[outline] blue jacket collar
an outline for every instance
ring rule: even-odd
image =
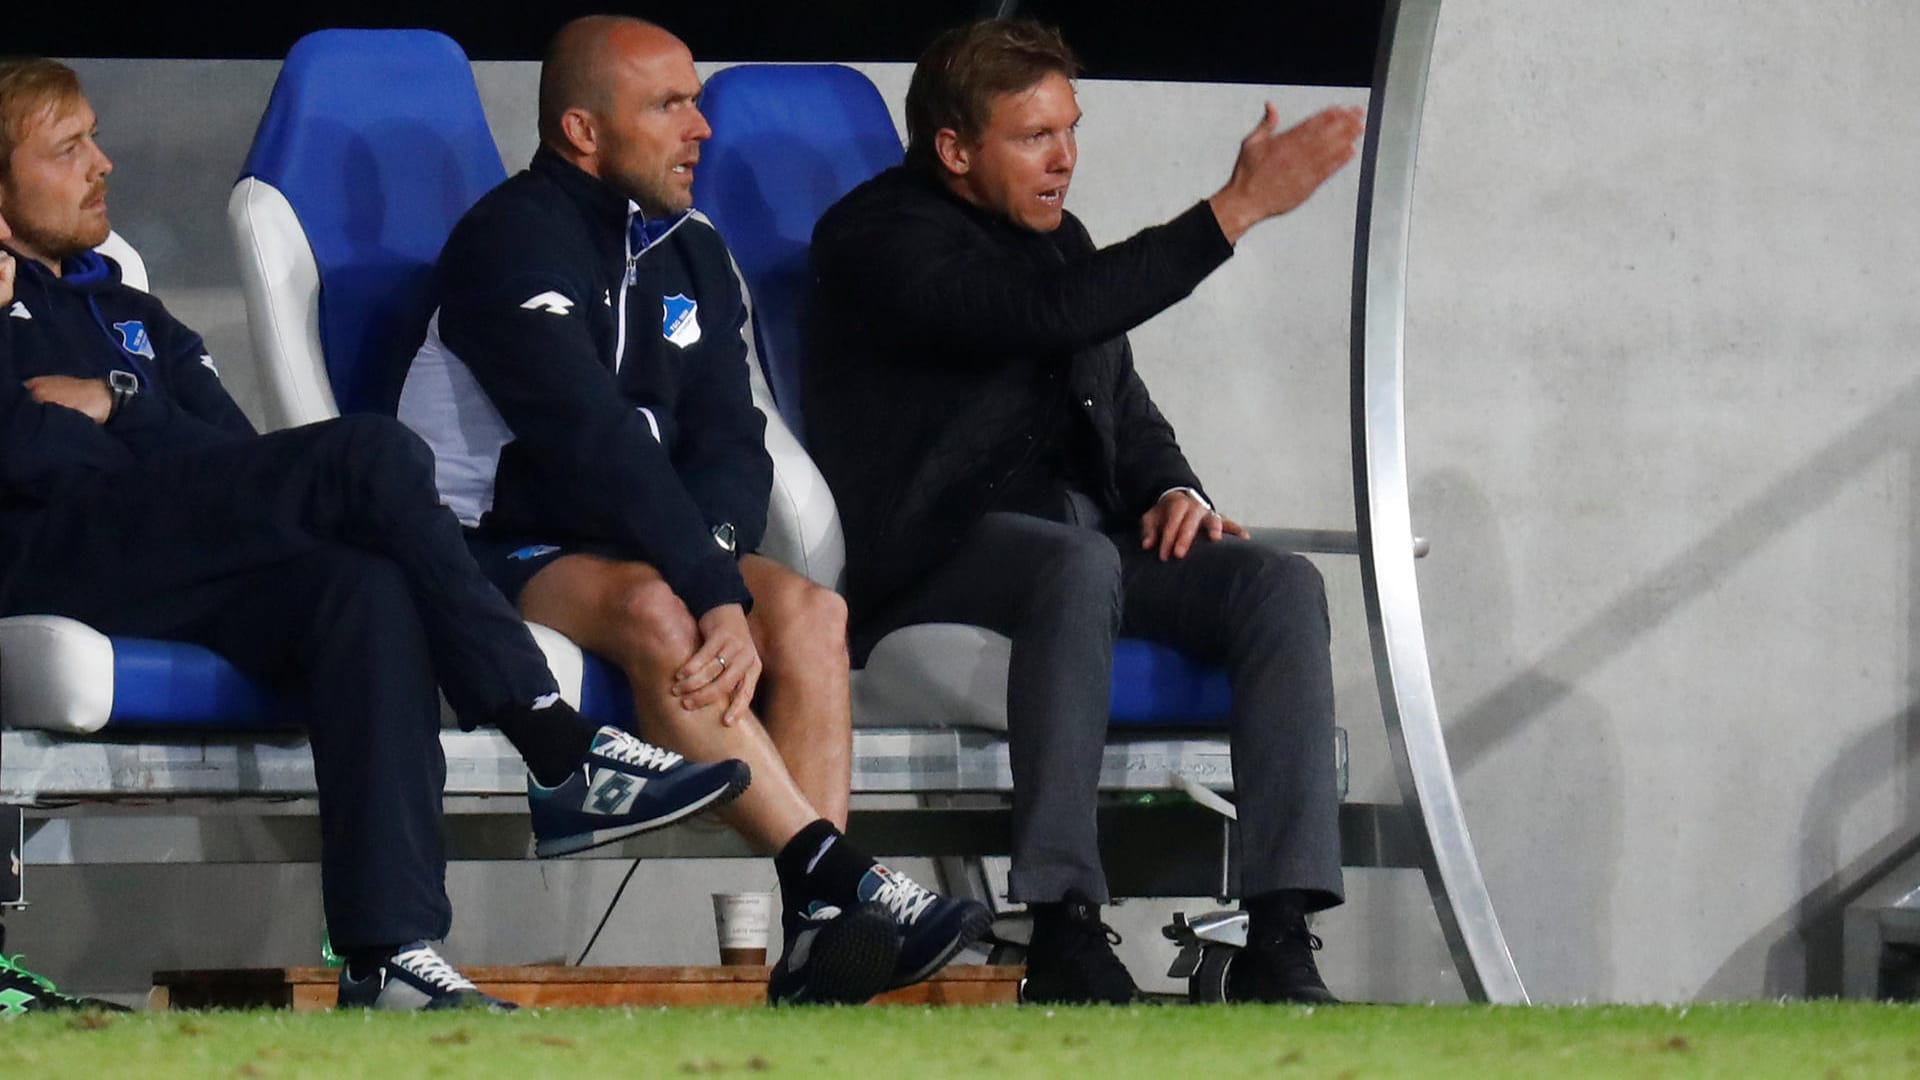
[[[61,275],[55,275],[36,260],[7,250],[13,254],[20,274],[43,288],[63,288],[85,292],[96,292],[118,285],[121,280],[120,269],[112,260],[96,251],[89,250],[63,261]]]

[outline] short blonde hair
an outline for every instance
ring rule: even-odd
[[[12,152],[27,135],[36,122],[58,106],[80,99],[82,94],[79,78],[71,68],[54,60],[39,58],[0,58],[0,175],[8,168]]]

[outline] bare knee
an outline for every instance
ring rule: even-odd
[[[610,618],[622,647],[622,659],[630,663],[678,665],[698,648],[699,638],[696,622],[684,603],[658,574],[619,583],[608,602]]]
[[[764,613],[764,661],[771,670],[803,672],[847,668],[847,608],[844,599],[836,592],[801,578],[773,603],[768,605]],[[761,602],[756,598],[756,611]]]

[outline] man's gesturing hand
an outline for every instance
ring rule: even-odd
[[[1228,183],[1209,200],[1226,239],[1233,244],[1257,222],[1294,210],[1355,155],[1356,141],[1364,130],[1364,111],[1356,107],[1328,108],[1288,130],[1278,132],[1278,111],[1268,102],[1261,120],[1243,141]]]
[[[1142,550],[1151,550],[1158,546],[1160,561],[1184,558],[1196,537],[1203,528],[1208,539],[1216,542],[1228,534],[1245,539],[1250,535],[1244,527],[1214,511],[1208,510],[1201,501],[1185,491],[1176,490],[1168,492],[1141,517]]]
[[[701,646],[676,674],[672,691],[684,709],[693,710],[724,700],[728,703],[721,723],[730,725],[739,721],[749,709],[762,668],[743,607],[738,604],[726,604],[711,609],[696,621],[702,640]]]
[[[83,379],[67,376],[49,375],[27,379],[24,384],[35,401],[45,404],[59,405],[81,412],[98,424],[106,423],[112,408],[112,395],[103,379]]]

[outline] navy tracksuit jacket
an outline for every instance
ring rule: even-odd
[[[467,526],[554,543],[589,542],[654,566],[696,617],[723,603],[751,604],[733,555],[714,542],[714,529],[731,524],[739,553],[753,552],[764,534],[773,468],[764,445],[765,418],[752,404],[744,329],[747,313],[739,279],[719,234],[696,212],[649,222],[624,195],[543,147],[527,168],[481,199],[453,230],[438,262],[435,284],[437,308],[401,395],[400,417],[434,448],[442,497]]]

